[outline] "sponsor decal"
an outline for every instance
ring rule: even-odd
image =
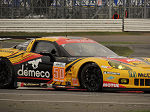
[[[119,84],[107,81],[103,81],[103,87],[116,88],[126,88],[126,87]]]
[[[72,78],[72,81],[73,85],[78,85],[78,80],[76,78]]]
[[[81,40],[83,39],[79,40],[81,39],[69,39],[65,41],[68,43],[95,43],[95,41],[89,39]]]
[[[14,53],[14,51],[4,50],[0,50],[0,52],[3,52]]]
[[[103,83],[103,87],[108,87],[119,88],[119,84],[111,83]]]
[[[116,78],[112,76],[111,76],[106,79],[111,79],[109,80]]]
[[[112,67],[108,66],[101,66],[101,68],[107,68],[107,69]]]
[[[79,59],[74,57],[72,58],[68,58],[68,61],[73,61],[77,59]]]
[[[32,64],[33,69],[37,69],[40,62],[42,62],[41,57],[40,59],[32,60],[34,61],[29,61],[28,64]]]
[[[142,60],[136,59],[128,59],[125,61],[130,62],[140,62]]]
[[[24,87],[24,82],[17,82],[17,87]]]
[[[65,67],[65,64],[67,63],[55,62],[54,61],[54,66],[57,67]]]
[[[138,77],[141,77],[150,78],[150,73],[138,73]]]
[[[27,83],[21,82],[17,82],[17,86],[20,87],[40,87],[40,83]]]
[[[66,88],[66,86],[56,86],[56,88]]]
[[[105,71],[102,73],[107,74],[116,75],[120,75],[120,73],[112,72]]]
[[[62,39],[64,40],[61,39],[57,41],[56,42],[60,45],[71,43],[97,43],[95,41],[88,39],[83,39],[85,40],[81,39]]]
[[[129,77],[137,77],[137,73],[134,71],[128,71],[129,75]]]
[[[137,77],[150,78],[150,73],[139,73],[137,74],[136,72],[132,71],[128,71],[129,73],[129,77]]]
[[[137,62],[142,62],[142,61],[138,59],[134,59],[124,58],[107,58],[109,59],[118,61],[126,63]]]
[[[53,69],[53,81],[64,82],[65,80],[65,67],[66,63],[58,62],[54,62]]]
[[[18,70],[17,74],[22,77],[22,76],[29,77],[43,78],[50,78],[50,73],[47,71],[31,70],[28,70],[28,68],[25,68],[23,64],[22,67],[22,68]]]

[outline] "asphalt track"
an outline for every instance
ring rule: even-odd
[[[146,111],[150,110],[150,94],[140,93],[131,93],[101,92],[92,92],[70,91],[65,91],[45,90],[31,89],[25,90],[27,89],[11,90],[5,90],[1,89],[0,92],[0,112],[129,112],[138,110],[138,111],[142,110]]]
[[[0,112],[135,112],[139,111],[138,112],[142,111],[143,112],[147,111],[150,112],[150,93],[148,94],[142,92],[136,93],[131,93],[109,92],[94,92],[70,91],[63,91],[36,89],[19,88],[21,89],[14,90],[0,89]],[[149,53],[150,45],[150,36],[131,36],[125,37],[113,36],[115,37],[108,36],[100,37],[93,37],[91,38],[97,41],[109,41],[114,42],[118,41],[123,42],[121,41],[130,42],[146,42],[147,44],[126,45],[132,48],[136,52],[132,55],[135,56],[150,56],[150,51]]]

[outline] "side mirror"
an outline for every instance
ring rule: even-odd
[[[52,49],[51,54],[55,56],[56,56],[56,50],[54,49]]]
[[[53,54],[52,55],[52,51],[51,53],[47,51],[43,51],[38,54],[40,54],[45,56],[49,56],[50,57],[50,61],[54,62],[56,60]]]
[[[15,49],[16,49],[17,45],[13,46],[11,47]]]

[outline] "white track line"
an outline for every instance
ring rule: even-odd
[[[39,102],[54,103],[74,103],[89,104],[114,104],[129,105],[150,105],[150,103],[146,103],[140,102],[142,103],[130,102],[132,103],[126,102],[93,102],[89,101],[91,102],[85,101],[55,101],[41,100],[23,100],[9,99],[0,99],[0,101],[5,101],[20,102]]]
[[[42,95],[41,96],[45,95],[49,96],[47,95],[52,96],[56,96],[54,95],[59,96],[59,95],[62,96],[86,96],[84,97],[89,96],[100,96],[102,94],[98,95],[94,94],[89,95],[91,94],[88,95],[84,94],[86,95],[76,94],[52,94],[54,93],[46,94],[27,94],[23,93],[25,94],[21,93],[0,93],[0,95],[24,95],[29,96],[29,95],[33,96],[37,96],[40,95],[38,96]]]
[[[24,93],[0,93],[0,95],[24,95],[28,96],[29,95],[34,96],[32,95],[36,96],[40,95],[38,96],[42,95],[41,96],[45,95],[50,96],[56,96],[54,95],[59,96],[57,95],[64,96],[86,96],[84,97],[91,96],[97,96],[110,95],[109,93],[103,93],[97,94],[93,93],[89,94],[91,93],[87,94],[70,94],[72,93],[68,94],[60,94],[62,93],[56,94],[52,93],[46,94],[40,93],[42,94],[31,94],[33,93],[30,94],[26,93],[28,94]],[[124,94],[117,93],[117,97],[118,96],[135,96],[135,94],[131,94],[123,93]],[[145,96],[150,96],[149,94],[142,94]],[[115,93],[111,93],[111,95],[116,95]],[[140,94],[136,94],[136,96],[138,95]]]

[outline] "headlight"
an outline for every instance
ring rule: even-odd
[[[111,67],[122,70],[133,70],[127,66],[122,64],[122,63],[111,61],[108,62]]]

